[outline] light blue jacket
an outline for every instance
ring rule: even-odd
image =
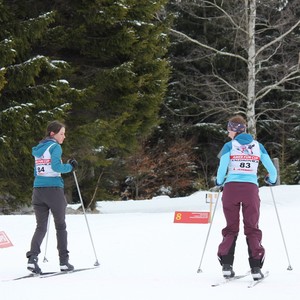
[[[59,145],[55,139],[47,138],[43,139],[38,145],[32,148],[32,155],[35,157],[41,157],[49,146],[53,144],[49,151],[51,155],[51,167],[55,172],[62,173],[66,173],[71,172],[73,168],[72,168],[71,164],[67,163],[68,164],[63,164],[61,159],[62,153],[62,149],[60,143]],[[34,183],[33,187],[59,187],[64,188],[64,182],[61,176],[53,177],[37,176],[35,167],[34,170],[34,177],[35,175]]]
[[[221,151],[220,164],[217,172],[217,176],[216,185],[223,185],[229,182],[246,182],[253,183],[258,185],[258,181],[257,174],[230,174],[226,177],[227,172],[230,161],[230,156],[232,148],[232,141],[226,143],[223,147]],[[269,181],[274,184],[277,180],[277,171],[269,155],[263,145],[259,143],[260,155],[260,160],[269,173]],[[235,140],[242,145],[247,145],[253,141],[253,137],[249,134],[245,133],[241,133],[235,137]]]

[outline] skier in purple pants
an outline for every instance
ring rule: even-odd
[[[262,237],[262,233],[258,225],[259,221],[260,203],[257,175],[257,171],[260,160],[269,173],[264,180],[270,185],[275,185],[277,180],[277,171],[264,146],[254,139],[251,135],[246,133],[246,120],[241,116],[238,115],[231,118],[228,123],[228,135],[232,140],[224,145],[221,151],[220,163],[217,174],[216,185],[223,188],[223,193],[222,197],[223,209],[226,221],[226,226],[222,231],[223,240],[218,248],[218,257],[222,267],[223,276],[226,278],[234,277],[233,265],[236,242],[239,233],[240,215],[240,208],[242,209],[244,228],[244,232],[248,246],[249,262],[253,279],[258,280],[264,276],[261,270],[264,260],[265,254],[265,250],[261,244]]]

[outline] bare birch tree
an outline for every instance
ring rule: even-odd
[[[299,102],[284,101],[280,107],[262,107],[258,108],[258,104],[268,98],[272,92],[277,91],[282,92],[294,85],[295,91],[299,91],[299,83],[300,75],[298,49],[295,45],[300,41],[299,34],[300,22],[296,15],[295,10],[299,9],[295,1],[284,1],[276,0],[262,1],[252,0],[220,1],[214,0],[210,1],[204,0],[178,0],[173,3],[183,12],[202,24],[202,35],[191,36],[178,29],[171,29],[171,33],[183,41],[191,43],[199,47],[198,59],[209,61],[211,65],[211,74],[201,74],[194,83],[193,89],[189,89],[189,97],[195,97],[205,108],[205,116],[221,113],[225,114],[240,113],[246,116],[248,123],[248,131],[255,136],[257,132],[256,125],[258,119],[272,109],[281,110],[291,106],[299,106]],[[209,30],[206,26],[211,26],[211,22],[219,23],[220,32],[230,33],[231,45],[217,41],[209,43]],[[240,75],[227,74],[225,70],[217,66],[218,61],[223,58],[237,64],[238,67],[245,68],[245,78],[236,78]],[[197,93],[193,94],[197,86],[200,90],[204,86],[208,91],[206,95]],[[285,51],[293,49],[289,54]]]

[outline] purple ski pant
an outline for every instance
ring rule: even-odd
[[[262,237],[262,233],[258,226],[260,205],[259,191],[258,186],[252,183],[238,182],[230,182],[225,184],[222,198],[223,210],[227,225],[222,231],[223,239],[218,249],[218,254],[221,264],[233,264],[236,240],[239,232],[240,218],[240,207],[242,211],[244,227],[244,234],[245,234],[248,247],[249,259],[250,267],[262,266],[265,254],[265,250],[261,244]]]

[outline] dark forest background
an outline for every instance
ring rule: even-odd
[[[271,157],[279,159],[281,184],[298,184],[300,179],[299,153],[300,147],[299,104],[300,64],[300,8],[297,1],[257,1],[137,0],[27,0],[0,1],[0,208],[6,214],[20,206],[30,204],[33,178],[33,159],[30,149],[42,139],[48,122],[56,119],[66,123],[66,139],[63,145],[64,161],[74,156],[79,164],[77,175],[85,206],[94,210],[96,201],[119,199],[145,199],[164,194],[171,197],[188,195],[200,189],[207,189],[213,186],[218,164],[218,154],[227,139],[226,125],[228,118],[235,114],[241,114],[250,122],[249,130],[267,149]],[[69,203],[79,202],[72,174],[64,175],[66,195]],[[263,178],[265,172],[262,168],[259,174]]]

